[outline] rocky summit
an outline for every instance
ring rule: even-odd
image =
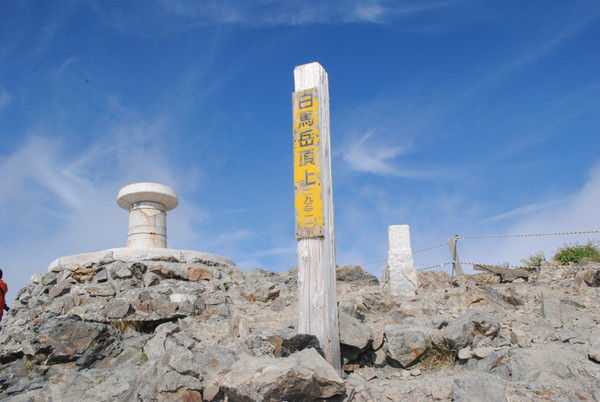
[[[600,264],[559,266],[547,263],[524,277],[484,273],[453,278],[442,272],[421,272],[416,297],[389,297],[376,278],[357,266],[338,267],[339,321],[344,373],[338,373],[324,359],[316,337],[297,333],[297,272],[293,270],[280,274],[261,270],[241,271],[229,260],[186,255],[164,258],[159,255],[129,260],[110,253],[87,262],[66,259],[53,263],[49,272],[35,275],[17,297],[0,330],[0,397],[16,401],[133,401],[137,400],[232,401],[408,401],[431,400],[443,401],[600,400]]]

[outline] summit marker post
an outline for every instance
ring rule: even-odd
[[[336,287],[335,237],[331,164],[328,79],[327,71],[318,63],[314,62],[295,67],[294,72],[295,91],[293,95],[294,176],[298,269],[299,307],[299,319],[298,332],[314,335],[318,338],[326,359],[337,371],[341,372],[341,362]]]

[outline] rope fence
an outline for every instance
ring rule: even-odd
[[[454,236],[460,239],[486,239],[509,238],[537,237],[546,236],[555,236],[572,235],[591,234],[600,233],[600,230],[591,230],[587,231],[560,232],[548,233],[522,234],[493,234],[471,235],[460,235]]]
[[[499,265],[506,268],[524,268],[521,266],[506,264],[487,264],[472,262],[467,262],[461,261],[458,255],[457,245],[458,239],[491,239],[514,238],[540,237],[577,235],[592,234],[600,234],[600,229],[596,230],[575,231],[563,232],[537,233],[503,234],[491,234],[469,235],[458,235],[450,237],[448,241],[413,251],[412,255],[424,253],[443,247],[449,247],[451,255],[451,261],[431,265],[424,267],[416,267],[416,271],[426,271],[451,265],[452,267],[452,274],[456,273],[462,273],[462,269],[461,264],[469,265],[473,266],[478,265]],[[367,262],[358,265],[363,266],[386,262],[389,261],[386,258]]]

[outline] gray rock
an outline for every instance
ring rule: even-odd
[[[106,282],[108,279],[108,274],[106,270],[105,269],[101,269],[103,270],[98,271],[94,278],[95,282],[99,283]]]
[[[143,348],[144,353],[150,360],[157,359],[161,358],[165,352],[165,342],[168,336],[172,335],[174,333],[180,331],[177,325],[171,322],[167,322],[158,326],[155,331],[153,337],[147,342]]]
[[[473,344],[476,338],[487,337],[494,337],[498,332],[500,328],[500,324],[494,316],[487,312],[473,309],[469,310],[459,317],[450,321],[448,325],[441,330],[440,334],[436,338],[436,343],[443,343],[457,350],[464,348]]]
[[[129,269],[133,276],[134,277],[139,280],[142,280],[144,275],[145,274],[147,270],[147,266],[145,264],[141,263],[133,263],[129,268]]]
[[[600,346],[598,345],[594,345],[596,346],[593,346],[589,349],[588,354],[589,359],[597,363],[600,363]]]
[[[192,303],[196,300],[196,296],[191,294],[178,293],[174,293],[169,296],[169,300],[174,303],[180,304],[183,303]]]
[[[376,367],[380,367],[384,366],[386,361],[387,357],[386,353],[384,349],[380,349],[376,351],[375,352],[375,357],[374,362],[373,362]]]
[[[99,357],[99,352],[108,345],[114,341],[114,334],[110,333],[109,329],[105,324],[82,321],[72,318],[67,318],[59,320],[53,320],[47,323],[49,339],[45,342],[51,351],[49,358],[49,362],[58,363],[77,361],[77,365],[87,366]]]
[[[287,334],[269,335],[263,338],[271,344],[273,348],[273,353],[275,357],[286,357],[294,353],[305,349],[312,348],[316,350],[319,354],[324,355],[322,350],[321,350],[319,342],[316,336],[308,334]]]
[[[194,352],[196,365],[200,368],[200,373],[205,379],[212,380],[216,379],[220,375],[228,372],[235,362],[235,354],[229,349],[221,345],[211,345],[202,352]]]
[[[506,391],[506,385],[502,380],[492,376],[483,374],[476,375],[470,375],[461,377],[454,380],[453,387],[454,401],[459,402],[477,402],[481,401],[492,402],[507,402]]]
[[[147,287],[152,286],[158,285],[160,281],[160,276],[154,273],[150,272],[146,272],[142,277],[143,285]]]
[[[384,349],[389,359],[397,363],[402,367],[407,367],[418,361],[418,360],[426,350],[430,343],[433,332],[430,328],[409,326],[402,324],[394,324],[385,327],[386,341],[384,345]]]
[[[587,270],[577,273],[576,278],[575,277],[576,282],[584,284],[591,287],[600,287],[600,269],[587,269]]]
[[[62,280],[55,285],[49,290],[48,295],[51,299],[67,294],[70,290],[73,284],[68,280]]]
[[[195,315],[202,313],[206,308],[206,304],[203,299],[202,297],[197,297],[194,302],[193,305],[193,314],[197,314]]]
[[[385,330],[383,326],[376,326],[370,330],[373,338],[372,347],[374,351],[379,350],[383,345],[385,338]]]
[[[458,359],[463,360],[467,360],[473,357],[473,352],[470,347],[466,347],[468,348],[463,348],[458,351]]]
[[[230,372],[220,379],[219,384],[223,390],[225,395],[232,400],[255,400],[266,401],[289,400],[305,400],[310,401],[344,394],[345,388],[344,383],[335,370],[313,349],[305,349],[286,358],[275,358],[265,357],[253,358],[245,355],[233,365]]]
[[[114,274],[112,275],[114,279],[128,279],[133,277],[133,275],[131,271],[128,267],[122,266],[112,273]]]
[[[201,365],[197,364],[196,365],[194,353],[185,348],[176,346],[171,343],[171,345],[166,347],[166,354],[168,357],[168,365],[180,374],[185,375],[191,375],[199,378],[199,373]]]
[[[360,350],[365,349],[371,339],[371,334],[369,328],[367,327],[358,320],[345,313],[339,312],[339,319],[340,344]]]
[[[86,287],[85,289],[90,296],[95,297],[107,297],[114,296],[116,293],[115,289],[113,285],[109,283],[102,283],[98,284],[94,284]]]
[[[348,282],[359,282],[366,285],[378,285],[379,283],[377,277],[365,271],[362,267],[358,266],[346,265],[348,266],[338,266],[336,270],[336,277],[337,281]]]
[[[75,301],[73,296],[69,294],[60,297],[53,300],[47,308],[48,311],[57,314],[65,314],[72,309],[75,305]]]
[[[251,301],[255,301],[266,302],[273,300],[279,297],[281,291],[280,286],[276,284],[271,282],[263,283],[265,282],[259,282],[254,284],[246,286],[242,292],[242,295],[246,298]]]
[[[116,299],[109,302],[106,307],[106,317],[113,319],[119,319],[123,318],[132,312],[131,305],[128,301],[121,299]]]
[[[560,309],[560,299],[554,295],[547,292],[543,292],[541,299],[541,309],[543,317],[547,319],[554,328],[558,328],[562,326],[562,321]]]
[[[220,387],[217,385],[212,384],[204,388],[202,395],[203,399],[207,401],[211,401],[216,400],[216,399],[221,393]]]
[[[582,376],[591,378],[600,374],[600,369],[593,363],[587,359],[585,348],[575,345],[545,344],[547,345],[536,345],[532,348],[524,349],[519,348],[500,350],[481,360],[471,359],[467,365],[467,369],[486,372],[513,382],[544,385],[549,383],[564,388],[577,386]]]
[[[41,282],[42,284],[47,287],[56,284],[58,275],[56,275],[58,274],[53,272],[49,272],[42,275]]]
[[[485,358],[491,355],[495,351],[493,347],[478,347],[472,350],[472,352],[475,357],[480,358]]]
[[[273,355],[275,351],[274,345],[266,339],[264,339],[261,335],[257,334],[250,334],[245,337],[244,341],[247,348],[251,351],[253,355]]]

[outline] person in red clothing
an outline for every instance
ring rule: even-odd
[[[1,322],[4,311],[9,311],[9,308],[6,304],[5,298],[6,294],[8,291],[8,287],[6,283],[2,280],[3,274],[3,272],[1,268],[0,271],[0,320]]]

